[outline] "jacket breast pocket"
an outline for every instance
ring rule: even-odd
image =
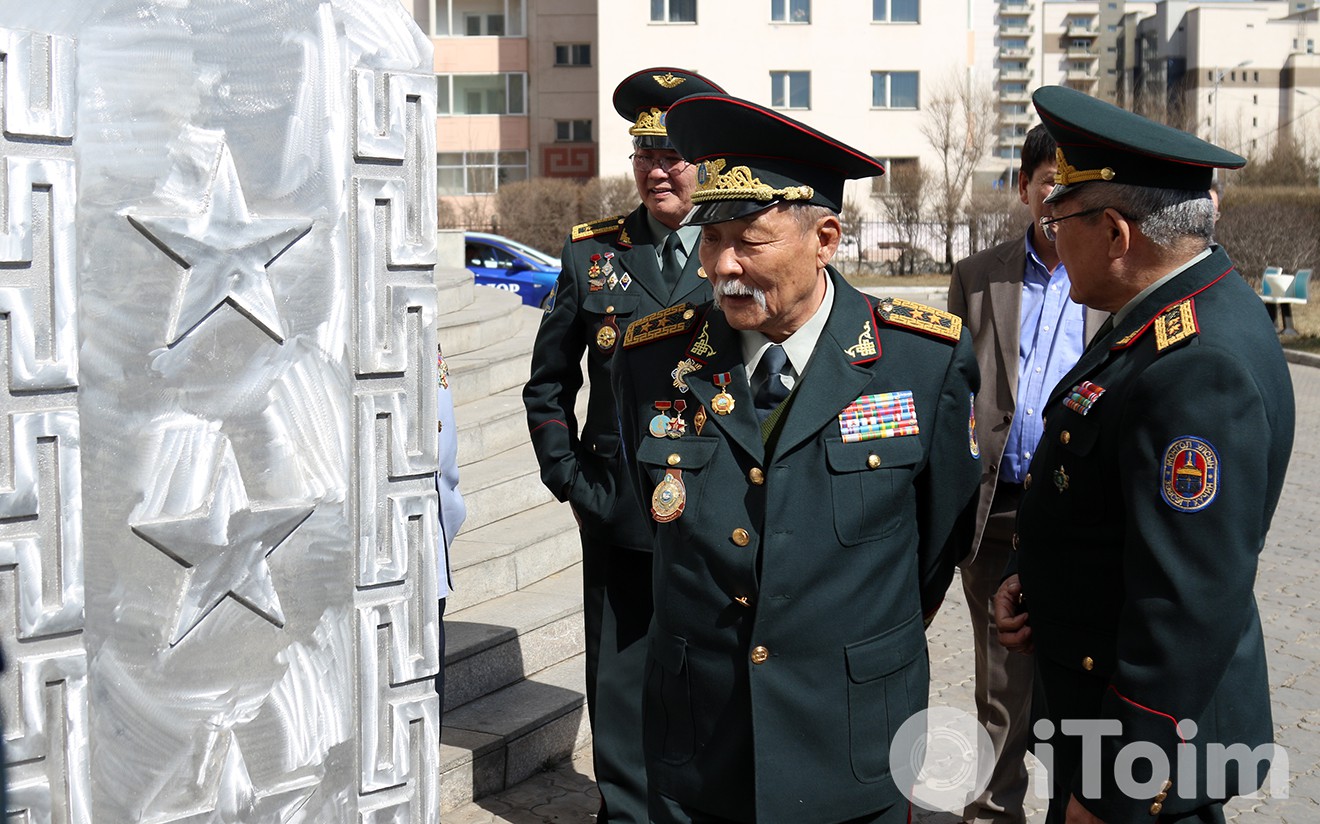
[[[692,711],[691,692],[685,640],[676,636],[661,634],[651,636],[645,686],[646,700],[643,728],[644,746],[648,752],[657,753],[662,762],[675,765],[683,764],[692,758],[695,750],[695,727]]]
[[[850,546],[887,537],[898,529],[905,511],[904,503],[911,488],[912,477],[924,454],[918,435],[909,435],[891,438],[881,438],[847,444],[841,438],[827,439],[825,444],[830,474],[830,484],[834,521],[838,538],[843,545]]]
[[[648,437],[638,446],[637,459],[653,483],[658,484],[669,469],[682,470],[681,478],[688,501],[699,499],[707,476],[706,468],[712,460],[719,443],[717,438],[688,435],[676,439]],[[651,489],[642,489],[643,496],[651,495]]]
[[[902,624],[881,634],[845,647],[851,763],[856,780],[867,783],[879,781],[891,773],[889,753],[893,738],[903,723],[927,706],[929,685],[929,668],[924,631],[920,616],[915,614]]]

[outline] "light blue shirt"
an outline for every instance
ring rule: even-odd
[[[1023,278],[1019,338],[1019,367],[1016,406],[999,471],[999,479],[1009,482],[1022,483],[1037,445],[1043,434],[1042,407],[1054,387],[1079,360],[1084,350],[1084,308],[1069,298],[1070,281],[1062,261],[1051,271],[1042,262],[1032,244],[1032,233],[1029,228],[1026,238],[1026,265]]]

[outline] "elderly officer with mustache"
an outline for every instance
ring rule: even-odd
[[[724,96],[693,95],[674,104],[667,119],[671,141],[699,169],[688,224],[701,226],[699,256],[714,289],[715,303],[679,304],[630,324],[614,374],[626,455],[654,537],[654,604],[645,687],[644,740],[653,822],[906,822],[910,806],[890,776],[889,745],[899,725],[926,706],[929,672],[923,621],[932,618],[952,578],[956,549],[967,545],[968,506],[981,473],[970,413],[979,378],[970,342],[956,316],[898,299],[873,300],[854,289],[829,264],[841,240],[840,209],[845,179],[882,175],[884,169],[866,154],[757,104]]]

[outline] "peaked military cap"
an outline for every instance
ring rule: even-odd
[[[689,226],[721,222],[749,215],[779,202],[815,204],[841,211],[845,180],[883,175],[884,167],[867,154],[777,112],[748,101],[726,96],[692,95],[676,103],[668,114],[670,137],[676,149],[688,160],[698,164],[697,185],[691,199],[694,207],[685,220]]]
[[[656,67],[639,71],[625,79],[616,87],[613,96],[614,109],[623,117],[634,124],[629,130],[636,148],[659,149],[673,149],[666,132],[666,113],[672,104],[683,97],[699,93],[712,93],[721,94],[725,91],[709,80],[693,72],[671,67]]]
[[[1056,185],[1045,202],[1057,201],[1080,185],[1093,181],[1106,181],[1146,187],[1199,191],[1211,188],[1215,168],[1242,168],[1246,159],[1185,132],[1150,120],[1070,88],[1046,85],[1033,93],[1033,102],[1047,130],[1057,143]]]

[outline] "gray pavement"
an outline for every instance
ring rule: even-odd
[[[1261,559],[1256,589],[1268,647],[1276,739],[1287,755],[1286,774],[1280,763],[1259,798],[1236,799],[1230,807],[1229,821],[1310,824],[1320,820],[1320,368],[1293,364],[1291,368],[1298,410],[1295,444],[1286,486]],[[594,785],[589,746],[565,762],[501,794],[483,799],[445,815],[445,824],[591,824],[600,798]],[[928,633],[932,674],[931,704],[973,712],[972,641],[960,585],[955,580],[943,609]],[[926,824],[951,824],[961,819],[950,814],[916,812],[912,820]],[[1028,795],[1031,824],[1043,821],[1043,799]],[[1214,550],[1213,537],[1207,538],[1207,551]]]

